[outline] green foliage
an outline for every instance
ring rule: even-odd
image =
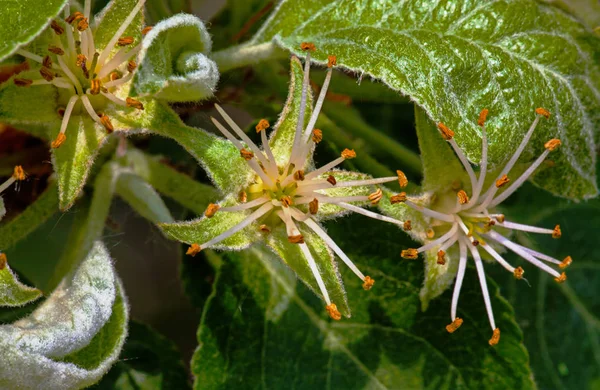
[[[0,18],[0,61],[12,54],[20,47],[28,43],[44,30],[52,19],[57,16],[59,12],[67,2],[67,0],[49,0],[41,3],[36,0],[25,0],[21,1],[8,1],[3,3],[3,9]]]
[[[557,167],[542,177],[534,178],[537,184],[558,195],[576,199],[591,197],[597,195],[595,164],[595,129],[599,128],[600,117],[592,113],[599,108],[600,70],[594,62],[595,50],[592,35],[581,25],[556,9],[525,0],[508,2],[486,1],[463,1],[459,7],[453,0],[426,1],[422,0],[372,2],[368,0],[304,1],[287,0],[282,2],[251,42],[257,43],[273,41],[292,52],[300,53],[300,43],[307,40],[319,47],[313,58],[323,63],[333,53],[342,67],[380,79],[390,87],[408,96],[426,111],[429,117],[436,121],[442,121],[456,131],[456,140],[471,160],[477,161],[480,155],[480,136],[476,120],[481,109],[488,108],[491,114],[487,129],[490,140],[490,161],[500,163],[514,149],[534,118],[534,109],[542,105],[554,113],[544,132],[536,133],[532,142],[535,151],[540,151],[547,138],[558,137],[563,141],[563,147],[556,159]]]
[[[22,306],[39,298],[43,294],[40,290],[26,286],[18,281],[17,277],[6,263],[0,270],[0,307],[7,307]]]

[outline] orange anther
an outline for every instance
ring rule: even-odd
[[[56,149],[60,147],[66,140],[66,135],[63,133],[59,133],[54,141],[52,141],[51,146],[51,148]]]
[[[484,126],[485,124],[486,119],[489,112],[489,110],[484,108],[480,113],[479,117],[477,122],[479,126]]]
[[[206,217],[211,218],[215,215],[220,208],[221,207],[217,204],[210,203],[207,208],[204,214],[205,214]]]
[[[418,258],[418,254],[417,249],[412,248],[408,248],[410,249],[402,250],[401,255],[402,258],[409,259],[416,259]]]
[[[463,323],[463,319],[456,317],[452,323],[446,326],[446,330],[450,333],[454,333]]]
[[[398,181],[401,188],[403,188],[407,186],[408,184],[408,180],[406,176],[401,170],[397,170],[396,172],[398,177]]]
[[[288,241],[291,243],[299,244],[303,244],[305,243],[304,238],[301,234],[297,234],[299,235],[288,236]]]
[[[342,157],[346,159],[352,159],[356,157],[356,154],[354,150],[346,149],[344,149],[341,154],[341,158]]]
[[[497,188],[499,188],[511,181],[505,173],[504,175],[497,180],[496,180],[495,184]]]
[[[568,256],[563,259],[563,261],[559,264],[559,268],[562,269],[564,269],[568,267],[572,262],[572,260],[571,256]]]
[[[489,345],[493,346],[498,344],[500,339],[500,330],[501,329],[497,328],[493,330],[493,334],[490,340],[489,341]]]
[[[257,133],[259,133],[264,130],[265,130],[270,127],[270,126],[269,122],[265,119],[261,119],[255,128]]]
[[[336,305],[333,303],[330,304],[325,307],[330,317],[335,320],[340,320],[341,318],[341,314],[338,310]]]
[[[445,256],[446,252],[442,250],[439,250],[437,254],[437,264],[441,265],[445,265],[446,261]]]
[[[189,255],[193,257],[197,254],[202,250],[201,246],[195,243],[191,245],[186,252],[186,255]]]
[[[403,203],[404,202],[407,200],[407,196],[406,192],[402,192],[398,194],[391,197],[390,200],[391,204]]]
[[[314,44],[310,42],[302,42],[300,46],[301,50],[306,51],[310,51],[312,52],[316,50],[316,48]]]
[[[370,276],[365,276],[365,278],[363,282],[363,289],[368,291],[369,290],[372,288],[375,282]]]
[[[560,230],[560,225],[557,224],[554,228],[553,230],[552,237],[553,238],[557,239],[561,237],[562,235],[561,228]]]
[[[441,133],[444,139],[448,141],[452,139],[453,138],[455,133],[444,124],[445,123],[440,122],[437,126]]]
[[[544,108],[543,108],[540,107],[535,109],[535,113],[539,115],[543,116],[547,118],[551,117],[549,116],[551,115],[549,111]]]

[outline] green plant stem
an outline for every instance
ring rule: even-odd
[[[271,42],[255,45],[242,44],[242,45],[235,46],[213,53],[212,58],[217,64],[220,72],[222,73],[232,69],[254,64],[262,61],[285,57],[288,54]]]
[[[354,135],[362,138],[368,141],[370,147],[377,150],[385,152],[402,164],[402,169],[406,169],[415,174],[422,175],[423,170],[421,160],[419,155],[390,137],[367,124],[355,109],[338,104],[329,104],[324,106],[325,113],[338,125]]]

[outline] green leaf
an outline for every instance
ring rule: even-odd
[[[499,295],[496,285],[490,282],[492,300],[502,333],[500,344],[494,349],[487,344],[490,332],[475,271],[469,268],[461,296],[460,316],[466,320],[461,329],[450,336],[443,327],[449,320],[450,293],[433,302],[426,313],[420,312],[419,291],[422,281],[422,265],[416,262],[402,262],[397,255],[405,244],[397,231],[381,231],[378,226],[359,217],[351,217],[328,225],[331,235],[349,246],[347,254],[377,281],[371,291],[363,291],[360,280],[344,267],[340,268],[346,283],[348,299],[353,308],[353,317],[336,322],[327,319],[320,301],[272,256],[252,250],[243,252],[224,262],[218,270],[212,293],[206,304],[198,332],[199,346],[191,363],[197,389],[278,388],[313,389],[320,388],[360,389],[367,388],[472,388],[501,389],[510,388],[529,389],[534,388],[526,350],[521,343],[522,335],[512,318],[512,309]]]
[[[132,96],[152,96],[169,101],[179,102],[204,100],[213,95],[219,78],[219,74],[216,64],[206,56],[211,51],[211,39],[206,28],[200,19],[192,15],[179,14],[157,24],[146,36],[143,40],[139,65],[135,75],[131,92]]]
[[[584,22],[586,26],[592,29],[600,26],[600,4],[595,0],[537,0],[543,3],[547,3],[563,9],[572,14]]]
[[[52,181],[46,189],[36,200],[21,213],[7,223],[3,224],[0,228],[0,247],[4,250],[8,249],[27,236],[54,215],[58,210],[58,204],[57,187],[56,182]],[[0,200],[0,209],[3,208]]]
[[[158,224],[161,229],[169,238],[189,244],[202,244],[239,224],[251,214],[251,210],[228,212],[217,212],[213,217],[209,218],[204,216],[190,221]],[[227,250],[238,250],[246,248],[255,242],[260,238],[258,225],[255,220],[252,224],[215,245],[212,245],[211,248]],[[230,196],[218,203],[222,207],[232,206],[237,204],[236,196]]]
[[[299,229],[310,251],[317,266],[331,300],[335,304],[342,315],[350,317],[351,311],[347,300],[343,282],[339,273],[337,263],[331,250],[326,244],[324,240],[311,230],[300,224]],[[283,227],[273,230],[267,238],[267,244],[288,267],[293,270],[297,277],[309,287],[318,297],[322,297],[321,293],[314,275],[309,266],[308,261],[298,244],[294,244],[289,242],[287,233]],[[325,308],[325,302],[321,304]]]
[[[341,67],[382,80],[391,88],[407,95],[427,112],[434,121],[442,121],[456,131],[456,140],[472,161],[479,161],[481,139],[476,120],[480,110],[487,107],[490,111],[487,127],[490,138],[490,159],[493,164],[504,162],[518,144],[534,118],[534,109],[540,106],[548,108],[554,114],[535,133],[525,159],[532,160],[535,152],[541,152],[544,142],[553,137],[561,138],[564,148],[555,156],[556,168],[534,179],[535,183],[556,194],[577,200],[597,195],[595,161],[595,129],[600,128],[600,116],[594,114],[600,107],[600,70],[594,61],[597,39],[579,23],[558,10],[529,0],[502,2],[493,0],[464,2],[459,6],[452,0],[413,0],[401,2],[386,0],[374,4],[368,0],[318,0],[310,1],[284,0],[253,39],[252,44],[272,41],[300,55],[300,42],[313,41],[318,49],[314,54],[315,61],[325,63],[329,54],[335,54]]]
[[[20,47],[28,43],[44,30],[51,20],[57,16],[60,11],[67,2],[67,0],[49,0],[42,3],[36,0],[25,0],[21,1],[11,1],[3,3],[3,10],[0,19],[0,61],[12,54]]]
[[[174,221],[173,217],[158,193],[154,190],[152,186],[138,175],[131,173],[121,173],[116,184],[116,193],[124,200],[137,212],[143,217],[154,223],[169,223]]]
[[[118,279],[116,278],[109,254],[101,243],[96,243],[86,259],[71,277],[63,281],[58,289],[28,317],[21,319],[13,324],[0,326],[3,364],[0,368],[0,387],[9,388],[75,389],[92,385],[106,372],[118,357],[121,348],[125,340],[128,312]]]
[[[139,1],[140,0],[111,0],[101,12],[95,16],[96,28],[94,35],[94,41],[96,48],[103,49],[109,42]],[[130,36],[134,38],[134,45],[138,44],[142,37],[141,32],[144,27],[143,12],[143,7],[121,36]],[[111,49],[114,51],[117,49]]]
[[[19,282],[15,273],[11,270],[9,266],[5,264],[0,270],[0,307],[9,307],[22,306],[38,299],[43,293],[38,289],[29,287]]]

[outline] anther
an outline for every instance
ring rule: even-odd
[[[403,223],[403,229],[404,231],[408,231],[412,230],[412,227],[411,222],[412,221],[408,220]]]
[[[82,32],[86,30],[89,26],[89,22],[87,18],[83,18],[78,22],[77,27],[78,31]]]
[[[64,28],[59,25],[55,20],[53,20],[50,25],[50,26],[54,31],[57,35],[62,35],[64,32]]]
[[[257,133],[259,133],[264,130],[265,130],[270,127],[270,126],[269,122],[265,119],[261,119],[255,128]]]
[[[129,97],[126,98],[126,103],[128,107],[132,107],[137,109],[140,110],[144,110],[144,107],[142,103],[138,100]]]
[[[288,241],[291,243],[298,244],[302,244],[306,241],[304,241],[304,237],[301,234],[297,234],[299,235],[288,236]]]
[[[314,215],[316,215],[318,212],[319,206],[319,202],[317,198],[315,198],[310,202],[309,203],[309,212]]]
[[[560,145],[561,147],[561,141],[558,139],[551,139],[544,144],[545,149],[549,150],[550,151],[555,151]]]
[[[66,18],[65,21],[69,24],[70,24],[75,21],[85,18],[85,16],[80,12],[75,12]]]
[[[305,177],[304,170],[296,170],[294,174],[294,179],[297,181],[301,181],[305,180]]]
[[[263,224],[259,226],[259,230],[264,233],[270,233],[271,231],[271,229],[265,224]]]
[[[59,47],[51,45],[48,46],[48,51],[52,53],[57,55],[61,55],[61,56],[65,54],[64,50]]]
[[[78,54],[76,58],[76,66],[79,67],[85,66],[86,62],[87,62],[87,58],[86,56],[82,54]]]
[[[291,197],[287,195],[283,195],[280,200],[284,208],[285,207],[290,207],[292,204],[293,206],[293,201]]]
[[[23,87],[28,87],[32,85],[33,81],[34,80],[22,78],[15,78],[13,81],[16,86]]]
[[[51,57],[48,55],[47,55],[43,58],[42,63],[42,65],[47,68],[51,68],[53,63]]]
[[[469,198],[467,194],[464,190],[460,190],[459,192],[458,190],[457,196],[459,203],[459,204],[463,205],[469,202]]]
[[[56,149],[60,147],[66,140],[66,135],[63,133],[59,133],[56,138],[56,139],[52,141],[51,146],[51,148]]]
[[[519,280],[523,278],[524,271],[522,267],[518,266],[520,267],[515,268],[513,272],[515,279],[519,279]]]
[[[14,167],[14,168],[12,177],[16,180],[18,181],[22,181],[25,180],[27,175],[26,174],[22,167],[23,166],[18,165]]]
[[[500,339],[500,330],[501,329],[497,328],[493,330],[493,334],[490,340],[489,341],[489,345],[493,346],[498,344]]]
[[[552,237],[553,238],[557,239],[561,237],[562,235],[561,228],[560,230],[560,225],[557,224],[554,228],[553,230]]]
[[[485,124],[486,119],[489,112],[489,110],[484,108],[480,113],[479,117],[477,122],[480,127],[483,127]]]
[[[238,197],[239,202],[244,203],[248,202],[247,201],[247,193],[243,190],[239,192]]]
[[[446,262],[445,257],[446,252],[442,250],[439,250],[437,253],[437,264],[441,265],[445,265]]]
[[[495,216],[495,218],[499,223],[503,223],[505,220],[505,216],[502,214],[498,214],[500,215]]]
[[[132,73],[137,67],[137,63],[133,60],[129,60],[127,64],[127,69],[129,73]]]
[[[302,42],[300,46],[301,50],[306,51],[311,51],[311,52],[316,50],[316,48],[314,44],[310,42]]]
[[[246,150],[248,149],[242,148],[240,151],[240,153],[241,157],[248,161],[252,159],[254,156],[253,152]]]
[[[562,283],[566,281],[567,280],[567,276],[566,276],[565,272],[562,272],[560,276],[554,278],[555,282],[560,283]]]
[[[463,319],[458,317],[456,317],[454,321],[450,324],[446,326],[446,329],[448,333],[453,333],[459,328],[460,328],[463,323]]]
[[[473,246],[475,247],[479,245],[481,243],[477,240],[473,240],[472,243]]]
[[[117,45],[120,46],[126,46],[130,45],[134,42],[134,38],[130,36],[125,36],[127,37],[122,37],[118,39]]]
[[[550,113],[547,109],[539,107],[535,109],[535,113],[539,115],[546,117],[544,118],[549,118],[551,114]]]
[[[51,82],[54,78],[55,77],[54,73],[50,69],[46,67],[42,67],[39,72],[40,74],[46,81]]]
[[[153,29],[153,26],[146,26],[142,31],[142,35],[144,35],[144,36]]]
[[[101,123],[109,134],[113,132],[114,130],[114,128],[110,119],[107,114],[101,113],[100,112],[99,116]]]
[[[571,256],[568,256],[563,259],[563,261],[559,264],[559,268],[562,269],[564,269],[568,267],[572,262],[572,260]]]
[[[330,317],[335,320],[340,320],[341,318],[341,314],[338,310],[336,305],[333,303],[330,304],[325,307]]]
[[[407,196],[406,192],[402,192],[400,193],[395,195],[390,198],[391,205],[392,204],[402,203],[405,202],[407,200]]]
[[[402,258],[407,259],[416,259],[418,258],[418,254],[417,249],[412,248],[408,248],[410,249],[402,250],[401,255]]]
[[[435,231],[430,227],[426,229],[425,233],[427,238],[429,239],[433,239],[435,235]]]
[[[201,246],[195,243],[191,245],[186,252],[186,255],[191,255],[189,256],[195,257],[196,254],[200,253],[201,249],[202,250]]]
[[[400,188],[403,188],[407,186],[408,184],[408,180],[406,176],[401,170],[397,170],[396,172],[398,177],[398,180]]]
[[[328,68],[332,68],[333,66],[337,65],[337,60],[336,56],[332,55],[329,55],[328,58],[328,62],[327,66]]]
[[[7,257],[4,253],[0,253],[0,270],[2,270],[6,267],[7,263]]]
[[[370,276],[365,276],[365,278],[362,285],[363,289],[367,291],[371,289],[373,286],[375,282]]]
[[[116,71],[114,71],[110,73],[109,77],[110,81],[114,81],[119,79],[121,78],[120,74]]]
[[[337,183],[337,182],[334,176],[333,175],[329,175],[327,179],[327,180],[331,185],[335,186]]]
[[[101,87],[101,83],[100,79],[92,79],[90,82],[90,92],[92,95],[96,95],[100,93]]]
[[[312,141],[316,144],[320,143],[322,141],[323,137],[323,135],[322,130],[318,129],[314,129],[312,133]]]
[[[383,197],[383,193],[381,189],[379,187],[376,191],[370,194],[369,194],[368,198],[371,202],[372,205],[377,205],[382,198]]]
[[[441,133],[444,139],[448,141],[452,139],[453,138],[455,133],[444,124],[445,123],[440,122],[437,126]]]
[[[496,180],[495,184],[497,188],[500,188],[506,184],[510,182],[510,180],[506,174],[504,174],[504,175],[497,180]]]
[[[207,208],[204,214],[207,218],[212,218],[217,212],[220,208],[221,207],[217,204],[210,203]]]
[[[354,150],[346,149],[344,149],[341,154],[341,158],[342,157],[346,159],[352,159],[356,157],[356,154]]]

